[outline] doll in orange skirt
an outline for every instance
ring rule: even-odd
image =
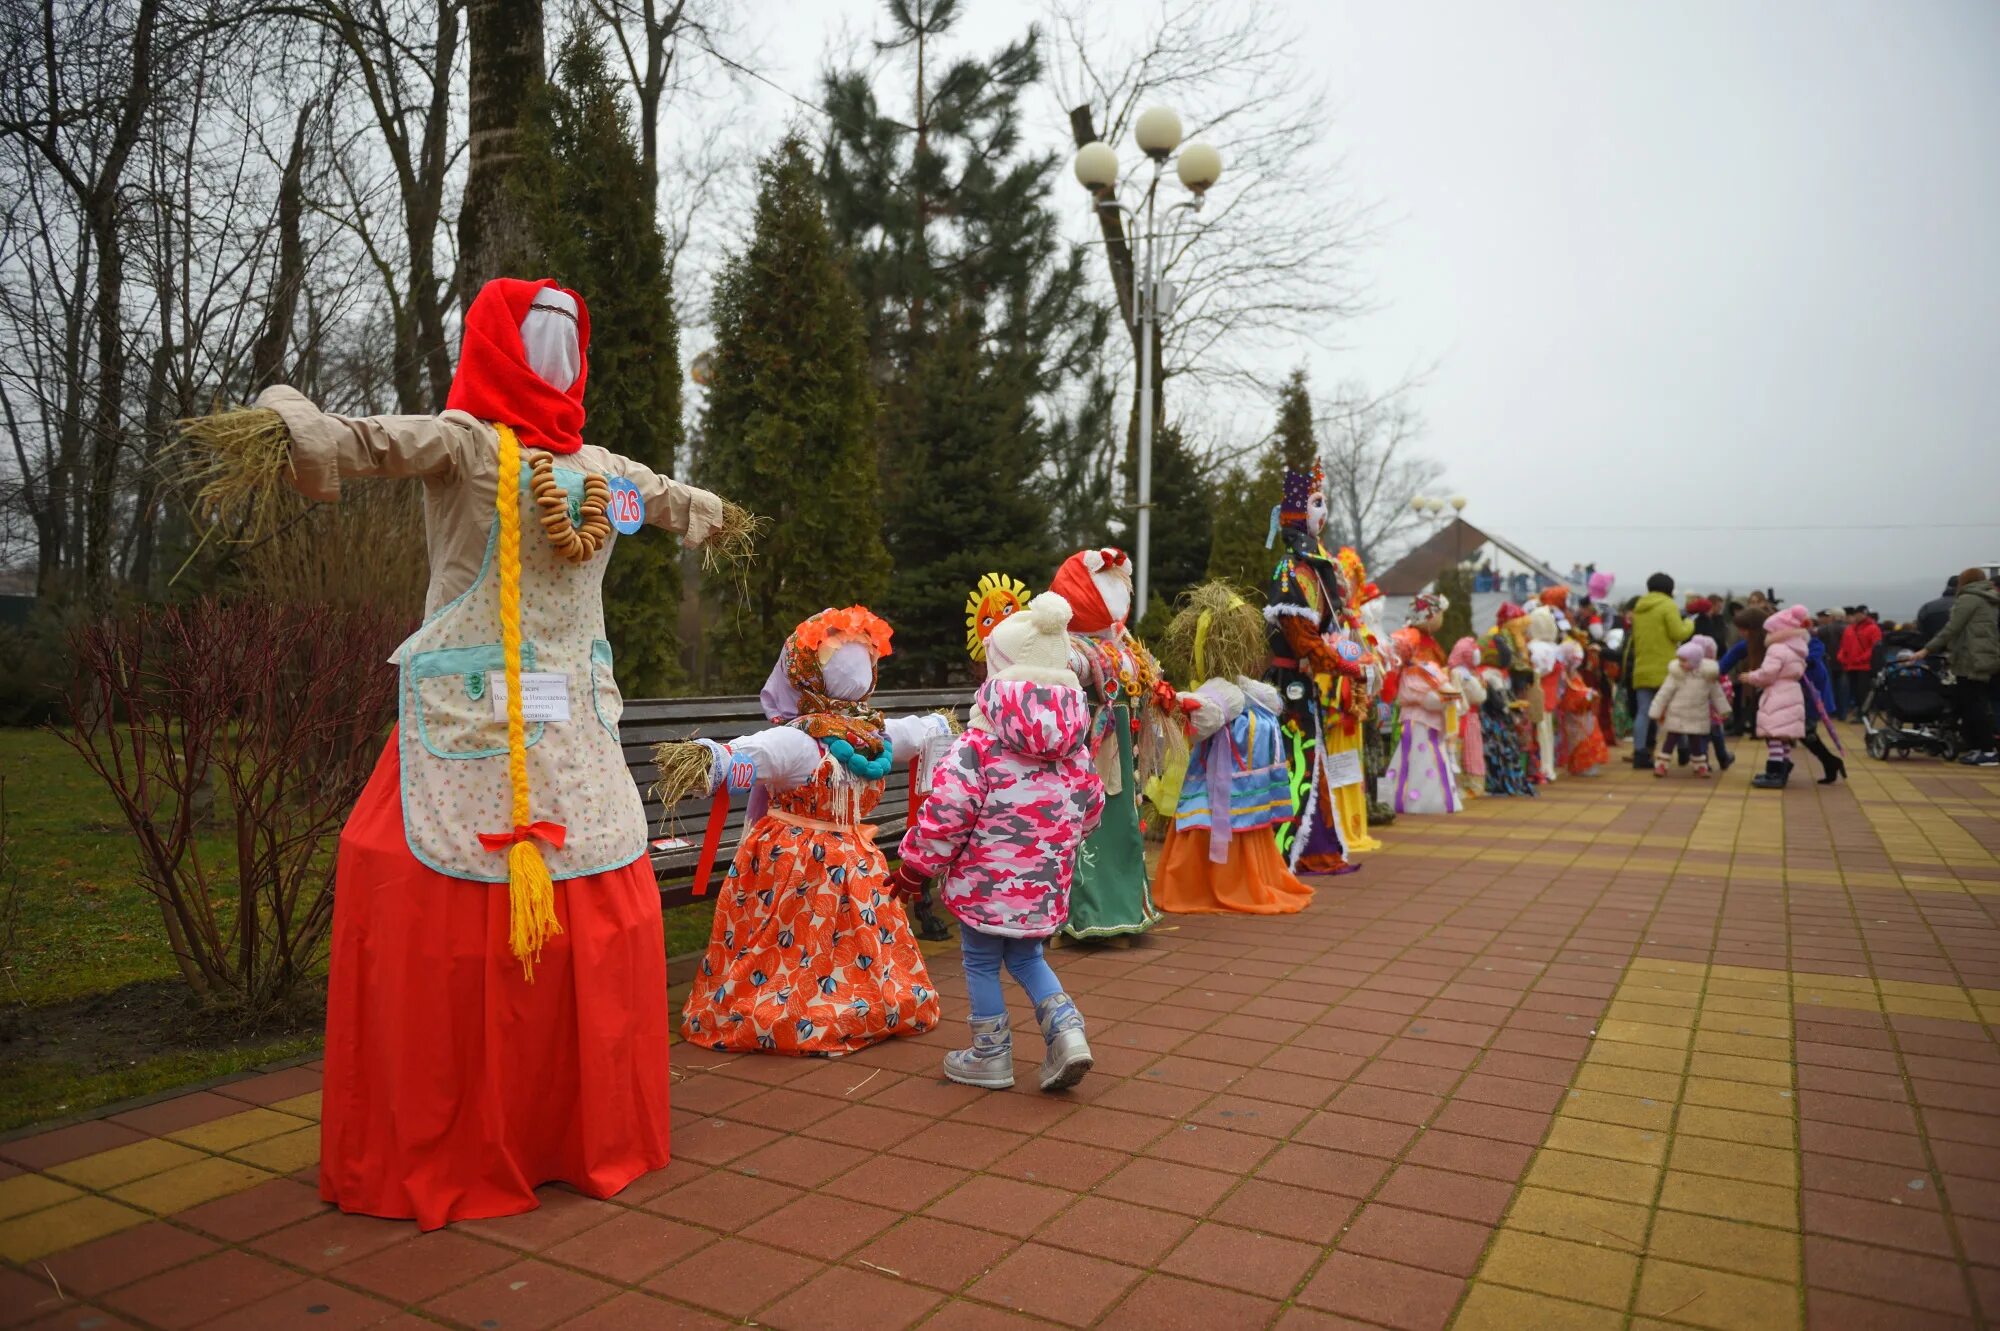
[[[1151,889],[1156,906],[1171,913],[1291,914],[1310,905],[1314,891],[1293,875],[1276,843],[1276,830],[1290,821],[1293,812],[1281,700],[1276,686],[1253,677],[1268,655],[1262,612],[1223,583],[1209,583],[1192,591],[1166,632],[1169,654],[1193,665],[1193,677],[1204,680],[1190,697],[1197,701],[1189,723],[1194,742],[1172,826]]]

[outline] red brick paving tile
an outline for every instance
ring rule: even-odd
[[[1324,1104],[1343,1086],[1338,1081],[1263,1067],[1249,1071],[1231,1089],[1232,1093],[1250,1098],[1317,1109]]]
[[[1899,1075],[1901,1070],[1893,1053],[1883,1049],[1867,1049],[1815,1042],[1799,1039],[1794,1046],[1794,1060],[1800,1066],[1819,1066],[1885,1075]]]
[[[1390,1165],[1387,1160],[1298,1144],[1287,1144],[1257,1170],[1258,1176],[1275,1182],[1353,1197],[1367,1196],[1388,1172]]]
[[[1903,1134],[1914,1134],[1916,1129],[1915,1114],[1907,1103],[1875,1098],[1857,1097],[1817,1090],[1801,1090],[1798,1094],[1798,1112],[1803,1120]]]
[[[1093,1025],[1089,1038],[1094,1046],[1129,1048],[1164,1053],[1174,1050],[1188,1038],[1187,1034],[1162,1027],[1133,1022],[1119,1022],[1108,1025]]]
[[[969,1177],[970,1171],[887,1155],[875,1157],[824,1186],[822,1192],[905,1211],[917,1210]]]
[[[790,1331],[899,1331],[915,1325],[940,1302],[938,1294],[867,1270],[834,1267],[758,1315],[758,1324]]]
[[[1210,1098],[1211,1092],[1139,1080],[1114,1083],[1096,1097],[1095,1103],[1103,1107],[1170,1119],[1179,1118],[1193,1111]]]
[[[1505,1051],[1487,1052],[1477,1065],[1479,1071],[1493,1076],[1565,1088],[1575,1074],[1576,1060],[1550,1058]]]
[[[952,1293],[991,1269],[1003,1257],[1020,1245],[1014,1238],[922,1216],[912,1216],[858,1252],[857,1259],[898,1274],[899,1278]]]
[[[1032,1317],[983,1304],[961,1301],[946,1303],[924,1326],[924,1331],[1031,1331],[1035,1328],[1054,1328],[1062,1324],[1040,1318]]]
[[[621,1285],[630,1285],[714,1242],[717,1236],[707,1230],[640,1211],[624,1211],[613,1219],[546,1250],[548,1259],[587,1270]]]
[[[1011,1093],[989,1093],[951,1115],[954,1120],[1025,1133],[1031,1135],[1047,1131],[1081,1110],[1081,1106],[1069,1098],[1041,1094],[1023,1079]]]
[[[736,1238],[727,1238],[650,1278],[643,1288],[741,1319],[808,1280],[825,1268],[820,1263]]]
[[[1294,1141],[1317,1146],[1391,1158],[1399,1156],[1418,1135],[1418,1129],[1413,1125],[1331,1111],[1324,1111],[1315,1114],[1292,1135]]]
[[[322,1077],[320,1072],[301,1066],[251,1077],[215,1087],[217,1094],[256,1105],[268,1105],[321,1090]]]
[[[1404,1124],[1419,1124],[1430,1118],[1443,1102],[1440,1097],[1375,1086],[1350,1085],[1334,1098],[1330,1107],[1339,1111]]]
[[[708,1166],[676,1157],[665,1168],[651,1171],[637,1178],[618,1194],[616,1200],[619,1204],[628,1206],[643,1205],[667,1193],[692,1184],[712,1172]]]
[[[1433,1331],[1444,1326],[1458,1302],[1463,1282],[1459,1279],[1342,1251],[1331,1254],[1299,1296],[1299,1303],[1405,1331]]]
[[[135,1324],[99,1308],[72,1302],[60,1311],[52,1313],[24,1326],[22,1331],[139,1331]]]
[[[676,1130],[673,1135],[673,1150],[676,1156],[692,1162],[714,1166],[728,1163],[779,1140],[779,1133],[749,1124],[721,1118],[704,1118],[693,1121],[692,1126]]]
[[[1810,1286],[1863,1297],[1891,1293],[1897,1302],[1951,1314],[1970,1315],[1972,1311],[1961,1271],[1955,1262],[1809,1235],[1805,1242],[1805,1282]]]
[[[1273,1299],[1285,1299],[1318,1259],[1322,1250],[1314,1245],[1220,1224],[1206,1223],[1196,1228],[1158,1266],[1163,1271]]]
[[[742,1236],[825,1261],[831,1261],[855,1248],[896,1222],[902,1213],[849,1200],[812,1194],[742,1229]]]
[[[410,1223],[324,1210],[304,1222],[263,1235],[248,1245],[285,1263],[319,1273],[413,1237],[414,1230]]]
[[[627,1208],[605,1201],[584,1196],[558,1186],[546,1186],[535,1191],[539,1205],[535,1210],[509,1217],[461,1222],[454,1227],[457,1232],[492,1241],[529,1252],[539,1252],[625,1212]]]
[[[1067,1188],[1085,1189],[1110,1174],[1128,1158],[1126,1154],[1056,1138],[1042,1137],[1031,1139],[989,1166],[990,1172],[1010,1177],[1058,1184]]]
[[[763,1094],[762,1089],[756,1085],[713,1075],[689,1076],[673,1084],[671,1102],[674,1109],[713,1115],[719,1114],[733,1106]]]
[[[1074,1193],[1041,1184],[993,1176],[975,1176],[957,1189],[931,1204],[926,1213],[936,1218],[1024,1238],[1033,1233],[1076,1198]]]
[[[1299,1045],[1289,1045],[1279,1049],[1263,1061],[1262,1066],[1273,1070],[1339,1081],[1347,1080],[1364,1067],[1367,1060],[1357,1055],[1315,1049]]]
[[[795,1132],[824,1121],[848,1106],[845,1102],[820,1095],[805,1094],[787,1087],[766,1090],[734,1107],[728,1117],[733,1120],[780,1132]],[[861,1075],[848,1068],[846,1075],[851,1078]]]
[[[1389,1042],[1388,1037],[1381,1034],[1333,1025],[1319,1025],[1308,1029],[1291,1043],[1296,1046],[1322,1050],[1365,1058],[1373,1057]]]
[[[638,1291],[629,1291],[561,1325],[558,1331],[718,1331],[731,1324],[711,1314],[666,1301]]]
[[[442,1229],[428,1234],[415,1235],[334,1269],[331,1278],[370,1290],[402,1304],[418,1303],[498,1269],[517,1258],[517,1254],[505,1248]]]
[[[71,1292],[66,1285],[64,1294],[58,1294],[55,1286],[41,1273],[32,1276],[25,1272],[7,1268],[0,1268],[0,1326],[12,1326],[37,1316],[56,1311],[73,1300],[64,1296]]]
[[[1969,1319],[1938,1314],[1813,1288],[1806,1293],[1807,1325],[1832,1331],[1973,1331],[1975,1324]]]
[[[1165,1118],[1090,1105],[1082,1107],[1047,1130],[1047,1136],[1080,1142],[1118,1151],[1135,1152],[1172,1128],[1172,1123]]]
[[[224,1251],[119,1289],[102,1300],[107,1307],[146,1323],[175,1331],[231,1313],[298,1283],[303,1277],[260,1257],[237,1251]]]
[[[1441,1096],[1448,1095],[1463,1077],[1462,1068],[1391,1061],[1386,1053],[1383,1057],[1373,1062],[1356,1074],[1352,1081],[1358,1086],[1377,1086],[1406,1091],[1415,1091]]]
[[[143,1140],[145,1133],[106,1120],[94,1120],[0,1144],[0,1156],[21,1166],[38,1171],[79,1158]]]
[[[1921,1172],[1926,1165],[1922,1141],[1913,1133],[1894,1133],[1808,1120],[1799,1124],[1801,1149],[1904,1167]]]
[[[1087,1196],[1045,1226],[1035,1238],[1049,1244],[1129,1264],[1152,1266],[1194,1226],[1189,1217],[1104,1197]]]
[[[231,1243],[241,1243],[284,1226],[326,1212],[327,1206],[319,1200],[316,1188],[288,1179],[277,1180],[175,1214],[177,1224],[192,1226]]]
[[[791,1137],[778,1140],[737,1160],[730,1168],[756,1177],[803,1188],[813,1189],[871,1157],[871,1152],[840,1144],[799,1137]]]
[[[277,1328],[311,1327],[315,1331],[357,1331],[361,1328],[380,1327],[402,1316],[394,1304],[315,1278],[287,1289],[203,1325],[203,1331],[273,1331]]]
[[[1257,1065],[1279,1051],[1281,1046],[1266,1040],[1249,1040],[1213,1032],[1206,1032],[1183,1039],[1175,1048],[1180,1056],[1221,1064],[1238,1070]],[[1240,1017],[1230,1017],[1226,1021],[1241,1021]]]
[[[645,1202],[644,1209],[668,1217],[731,1232],[791,1202],[801,1194],[798,1189],[761,1177],[754,1177],[728,1169],[712,1172]]]
[[[1246,1075],[1245,1065],[1219,1062],[1178,1054],[1163,1056],[1146,1068],[1143,1075],[1147,1078],[1173,1086],[1211,1092],[1220,1090]]]
[[[1993,1114],[2000,1113],[1994,1106],[1992,1093],[1987,1089],[1919,1079],[1910,1085],[1911,1096],[1924,1108],[1941,1108],[1973,1113]]]
[[[1957,1175],[1945,1175],[1944,1186],[1949,1197],[1951,1210],[1957,1215],[2000,1221],[2000,1181],[1978,1179]],[[1995,1253],[1992,1260],[2000,1263],[2000,1253]]]
[[[1074,1326],[1088,1325],[1122,1297],[1138,1279],[1142,1272],[1094,1257],[1039,1244],[1028,1244],[1008,1257],[993,1272],[971,1286],[970,1296],[989,1303]]]
[[[1939,1109],[1926,1108],[1922,1112],[1926,1132],[1931,1138],[1987,1146],[2000,1146],[2000,1117]],[[1993,1096],[2000,1100],[2000,1091],[1995,1091]]]
[[[871,1151],[883,1150],[926,1126],[931,1121],[921,1117],[869,1104],[852,1104],[840,1108],[821,1121],[803,1126],[797,1130],[803,1135],[817,1139],[837,1142]]]
[[[1222,1094],[1188,1117],[1187,1121],[1270,1138],[1289,1137],[1314,1112],[1306,1107]]]
[[[1971,1268],[1968,1273],[1973,1286],[1974,1296],[1982,1312],[1991,1320],[2000,1313],[2000,1268],[1980,1266]]]
[[[1471,1102],[1453,1102],[1440,1113],[1434,1125],[1437,1129],[1525,1145],[1538,1145],[1549,1130],[1550,1115]]]
[[[1408,1023],[1407,1016],[1397,1013],[1371,1011],[1364,1007],[1344,1003],[1337,1006],[1327,1020],[1347,1028],[1351,1031],[1389,1037],[1400,1034]]]
[[[1499,1075],[1483,1070],[1466,1077],[1452,1093],[1452,1098],[1533,1112],[1553,1114],[1559,1106],[1565,1093],[1565,1086]]]
[[[1536,1149],[1534,1145],[1504,1142],[1445,1131],[1431,1130],[1423,1133],[1403,1158],[1408,1162],[1514,1182],[1524,1172]]]
[[[1376,1195],[1376,1200],[1491,1226],[1498,1224],[1514,1191],[1512,1183],[1427,1168],[1406,1163],[1396,1169]]]
[[[1333,1244],[1361,1203],[1355,1198],[1253,1178],[1242,1183],[1209,1213],[1213,1219],[1326,1247]]]
[[[1795,1071],[1801,1095],[1821,1093],[1905,1103],[1910,1093],[1899,1075],[1852,1071],[1845,1069],[1801,1065]]]
[[[1942,1219],[1936,1212],[1911,1207],[1807,1191],[1801,1198],[1806,1232],[1943,1256],[1951,1256],[1954,1250]]]
[[[1110,1331],[1217,1331],[1221,1328],[1252,1328],[1266,1326],[1280,1306],[1271,1301],[1153,1273],[1143,1278],[1126,1299],[1097,1325]]]
[[[1142,1158],[1133,1160],[1099,1186],[1097,1191],[1102,1195],[1151,1206],[1185,1215],[1202,1215],[1214,1206],[1237,1181],[1235,1177],[1216,1171],[1160,1160]]]
[[[1801,1185],[1808,1190],[1937,1210],[1939,1205],[1937,1188],[1927,1172],[1876,1163],[1806,1152],[1801,1158]]]
[[[109,1117],[109,1123],[150,1135],[160,1135],[205,1123],[230,1114],[243,1112],[245,1105],[240,1101],[205,1091],[186,1094]]]
[[[1239,1175],[1246,1174],[1274,1150],[1276,1144],[1271,1138],[1188,1122],[1167,1133],[1146,1149],[1145,1155]]]
[[[1973,1255],[1973,1260],[1990,1264],[2000,1264],[2000,1223],[1969,1216],[1957,1216],[1955,1222],[1967,1252]]]
[[[1493,1227],[1371,1202],[1362,1209],[1341,1241],[1341,1251],[1409,1263],[1454,1276],[1469,1276],[1476,1269]]]
[[[518,1262],[426,1303],[424,1310],[467,1326],[501,1326],[511,1331],[544,1331],[617,1294],[617,1288],[593,1277],[530,1259]]]
[[[1028,1140],[1020,1134],[977,1124],[948,1120],[933,1124],[892,1148],[895,1154],[941,1164],[979,1169],[987,1167]]]
[[[2000,1148],[1946,1141],[1932,1142],[1932,1154],[1941,1170],[1980,1178],[2000,1179]]]
[[[88,1299],[215,1252],[217,1244],[156,1220],[55,1254],[36,1262],[35,1269],[52,1276],[65,1291]]]
[[[992,1092],[965,1086],[941,1079],[912,1077],[867,1098],[868,1103],[933,1118],[940,1118],[963,1109],[977,1100],[990,1096]]]

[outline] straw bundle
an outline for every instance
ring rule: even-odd
[[[187,446],[177,480],[194,493],[195,512],[214,526],[232,528],[238,541],[256,541],[272,535],[286,517],[287,488],[279,483],[291,468],[289,433],[280,415],[271,409],[250,407],[231,409],[178,422]]]
[[[708,536],[702,546],[704,567],[707,572],[742,571],[752,558],[756,541],[770,526],[769,520],[756,516],[735,503],[724,500],[722,521]]]
[[[1258,606],[1225,582],[1212,581],[1185,592],[1162,640],[1163,654],[1172,664],[1174,673],[1195,686],[1214,677],[1259,676],[1270,657],[1265,620]]]
[[[709,748],[692,741],[668,741],[655,746],[652,754],[659,775],[650,792],[661,801],[663,812],[669,813],[688,796],[708,793],[712,777],[712,757]]]

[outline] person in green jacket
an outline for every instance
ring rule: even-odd
[[[1649,713],[1655,693],[1664,683],[1678,647],[1694,635],[1695,623],[1681,614],[1673,598],[1675,582],[1668,574],[1656,572],[1647,579],[1647,591],[1633,607],[1628,638],[1629,676],[1635,697],[1633,720],[1634,767],[1643,770],[1653,767],[1651,723]]]
[[[1981,568],[1968,568],[1959,575],[1957,594],[1953,599],[1948,621],[1915,656],[1919,659],[1940,652],[1947,656],[1954,677],[1966,752],[1959,758],[1962,764],[1986,767],[2000,766],[2000,751],[1996,751],[1994,695],[2000,688],[2000,591]]]

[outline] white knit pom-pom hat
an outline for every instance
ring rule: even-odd
[[[1080,687],[1079,680],[1069,665],[1068,627],[1073,613],[1070,603],[1059,594],[1044,591],[993,629],[985,645],[990,680],[1021,680],[1044,685]]]

